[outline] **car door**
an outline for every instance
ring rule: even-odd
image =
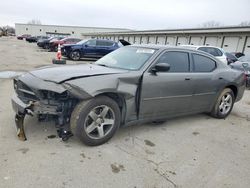
[[[81,49],[83,56],[88,57],[96,57],[97,55],[96,44],[96,40],[92,39],[84,43],[82,49]]]
[[[109,41],[97,40],[97,49],[98,55],[103,56],[111,52],[112,50],[113,52],[112,47],[114,43],[111,41]]]
[[[190,84],[190,67],[189,54],[185,52],[179,51],[167,51],[162,54],[155,63],[168,63],[170,66],[170,70],[167,72],[161,72],[153,73],[150,71],[146,71],[143,76],[142,84],[141,89],[140,112],[139,113],[140,119],[159,118],[174,116],[188,112],[190,107],[190,104],[193,92],[193,88]]]
[[[191,78],[192,76],[191,84],[193,85],[194,89],[194,94],[192,100],[192,104],[190,108],[190,110],[198,112],[203,112],[209,109],[213,104],[215,99],[216,99],[217,93],[220,89],[220,86],[224,84],[223,82],[225,82],[217,69],[216,61],[206,56],[199,54],[192,53],[191,56],[193,66],[192,67],[192,73]]]

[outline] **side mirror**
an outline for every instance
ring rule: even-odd
[[[84,44],[85,47],[88,47],[90,45]]]
[[[171,66],[167,63],[159,63],[157,64],[156,64],[152,70],[154,72],[165,72],[169,71],[170,67]]]

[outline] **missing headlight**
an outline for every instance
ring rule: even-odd
[[[67,100],[69,97],[69,95],[67,91],[66,91],[62,93],[58,93],[46,90],[42,90],[40,91],[42,99],[55,100]]]

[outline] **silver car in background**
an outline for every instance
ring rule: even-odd
[[[221,48],[220,48],[213,46],[203,46],[187,45],[182,45],[182,46],[187,48],[194,49],[206,52],[212,55],[221,61],[226,64],[229,64],[225,51]]]

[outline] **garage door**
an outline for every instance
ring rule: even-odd
[[[129,36],[129,40],[128,43],[129,41],[132,45],[134,42],[134,36]]]
[[[190,45],[202,45],[202,37],[191,37],[190,41]]]
[[[127,41],[129,40],[129,37],[128,36],[124,36],[124,40]]]
[[[156,44],[156,36],[149,36],[149,40],[148,43],[151,44]]]
[[[148,37],[146,36],[142,36],[141,40],[141,44],[147,44],[148,40]]]
[[[250,57],[250,36],[248,36],[247,39],[246,45],[244,49],[244,52],[242,52],[246,55],[249,55]]]
[[[240,39],[240,37],[225,37],[224,39],[223,46],[222,48],[227,52],[238,52],[238,47]]]
[[[164,46],[166,38],[165,36],[158,36],[157,43],[158,44],[163,44]]]
[[[135,43],[136,44],[140,44],[141,37],[139,36],[135,36],[134,44]]]
[[[167,37],[167,41],[166,44],[169,45],[175,45],[175,37]]]
[[[217,46],[218,44],[217,45],[218,41],[218,37],[206,37],[205,41],[205,45],[208,46]]]
[[[178,37],[178,40],[177,45],[183,45],[188,44],[188,37]]]

